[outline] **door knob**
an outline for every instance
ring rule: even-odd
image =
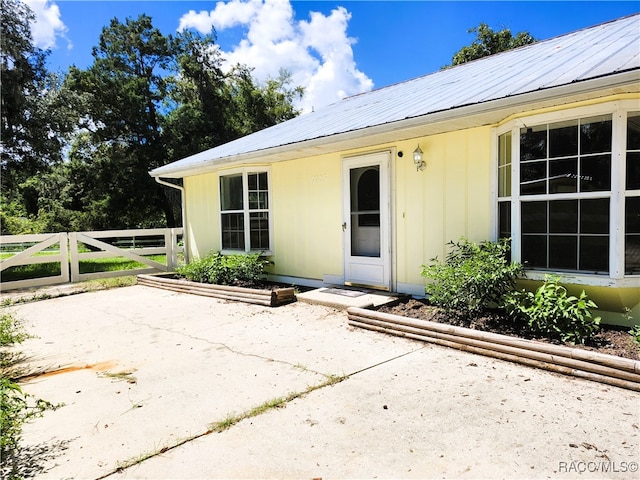
[[[343,222],[342,227],[343,232],[346,231],[347,225],[347,223],[345,222]]]

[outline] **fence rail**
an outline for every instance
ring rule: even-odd
[[[173,270],[178,265],[178,255],[185,251],[179,243],[179,237],[183,235],[183,228],[163,229],[114,230],[106,231],[57,233],[8,236],[0,236],[0,247],[4,253],[10,248],[12,255],[0,261],[0,290],[7,290],[82,281],[91,279],[169,271]],[[43,277],[5,282],[1,277],[8,268],[43,263],[58,263],[60,274]],[[86,273],[80,273],[80,263],[85,260],[120,257],[146,265],[145,267],[135,269]],[[166,265],[147,257],[151,255],[166,255]]]

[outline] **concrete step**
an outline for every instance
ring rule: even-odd
[[[344,286],[332,286],[312,290],[295,295],[298,301],[313,304],[317,304],[345,310],[350,307],[368,308],[373,306],[376,307],[394,302],[406,297],[407,295],[369,289]]]

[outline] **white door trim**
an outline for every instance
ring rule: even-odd
[[[392,290],[391,221],[391,175],[390,168],[391,151],[379,152],[343,158],[343,223],[344,271],[344,282],[348,285],[355,285],[388,290]],[[352,255],[352,232],[351,195],[351,184],[350,180],[351,170],[369,166],[379,166],[380,190],[379,218],[380,222],[379,236],[380,246],[379,256],[364,256]]]

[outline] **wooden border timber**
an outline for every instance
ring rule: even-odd
[[[527,365],[555,372],[587,379],[640,392],[640,361],[600,353],[587,350],[557,345],[460,327],[434,322],[378,312],[366,309],[351,307],[347,310],[349,325],[428,342]]]
[[[296,301],[294,288],[290,287],[271,290],[256,289],[194,282],[182,279],[170,278],[176,275],[172,273],[163,274],[147,275],[143,274],[137,276],[138,284],[177,292],[193,294],[212,297],[227,300],[237,301],[273,307],[282,305]]]

